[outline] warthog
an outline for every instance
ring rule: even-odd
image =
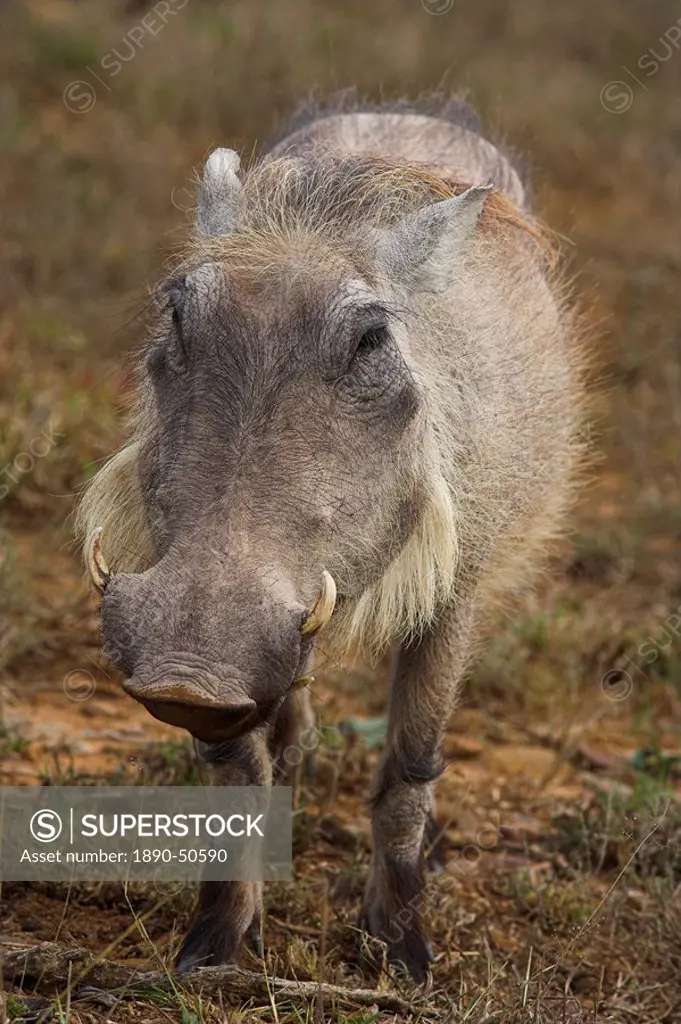
[[[95,477],[81,504],[79,522],[91,573],[102,595],[101,618],[105,650],[128,678],[124,687],[156,717],[191,732],[216,784],[271,784],[276,754],[312,726],[305,680],[320,629],[326,656],[394,651],[387,740],[371,797],[373,851],[362,913],[362,924],[421,980],[432,957],[421,914],[409,914],[423,887],[424,839],[430,833],[434,783],[442,770],[440,746],[466,668],[491,610],[531,578],[575,491],[575,452],[583,406],[582,357],[576,321],[552,269],[551,245],[529,212],[526,188],[507,155],[485,139],[469,107],[454,100],[436,115],[409,108],[315,110],[243,174],[235,152],[219,148],[207,160],[199,190],[195,235],[176,270],[160,290],[156,325],[141,368],[139,410],[130,441]],[[259,946],[262,887],[246,882],[203,883],[195,916],[179,955],[180,967],[231,961],[245,936]]]

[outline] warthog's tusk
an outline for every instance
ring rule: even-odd
[[[111,573],[101,552],[101,541],[102,527],[98,527],[90,534],[85,549],[85,560],[91,583],[100,595],[104,593],[105,588],[111,577]]]
[[[314,635],[328,623],[333,613],[336,600],[336,587],[333,577],[325,569],[322,574],[321,588],[315,604],[301,627],[300,632],[302,636]]]
[[[291,685],[291,690],[298,690],[311,685],[315,681],[315,677],[311,675],[303,675],[296,678]]]

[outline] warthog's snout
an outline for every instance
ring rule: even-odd
[[[218,742],[238,737],[273,717],[282,701],[303,674],[311,652],[312,638],[328,621],[335,607],[336,589],[332,577],[324,571],[318,596],[311,609],[291,597],[295,589],[280,578],[251,576],[225,584],[215,572],[189,558],[167,557],[147,572],[111,574],[101,554],[99,531],[95,531],[87,545],[86,560],[92,583],[102,597],[101,619],[105,650],[126,675],[125,689],[157,719],[184,728],[203,742]]]
[[[249,681],[231,676],[227,667],[213,665],[196,656],[181,653],[174,656],[162,658],[147,671],[140,670],[124,683],[125,691],[142,703],[153,716],[166,723],[184,728],[198,738],[206,742],[221,741],[241,735],[268,718],[277,702],[276,698],[260,706],[248,693]]]

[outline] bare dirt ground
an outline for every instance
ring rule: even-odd
[[[296,823],[296,881],[268,886],[265,935],[267,976],[396,989],[412,1008],[391,1011],[297,993],[250,1000],[156,988],[108,1002],[100,993],[7,974],[0,1018],[87,1021],[393,1021],[675,1022],[681,1020],[681,665],[680,456],[681,394],[678,213],[681,184],[681,55],[668,32],[681,13],[674,2],[541,2],[450,4],[406,0],[330,3],[191,0],[130,50],[126,35],[149,10],[144,4],[36,0],[2,4],[0,107],[1,290],[0,333],[0,715],[0,784],[199,781],[184,734],[158,724],[121,692],[119,679],[98,653],[97,617],[70,540],[69,518],[77,488],[123,439],[132,353],[144,338],[139,313],[186,221],[192,170],[213,145],[235,143],[248,154],[314,86],[322,92],[352,84],[371,97],[467,88],[485,120],[530,163],[540,213],[561,236],[604,367],[592,430],[601,456],[554,572],[512,617],[498,623],[447,736],[448,766],[438,791],[448,868],[432,882],[429,912],[437,957],[429,992],[419,993],[387,969],[377,979],[359,971],[356,922],[369,848],[366,786],[378,753],[357,739],[321,744],[317,777],[304,783]],[[0,952],[47,941],[82,946],[132,969],[169,966],[191,909],[191,892],[170,897],[139,887],[3,884],[0,905]],[[384,710],[385,670],[342,672],[328,665],[313,687],[316,712],[325,726]],[[263,970],[246,952],[243,966]]]

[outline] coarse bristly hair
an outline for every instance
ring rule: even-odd
[[[371,280],[374,271],[371,252],[361,245],[367,226],[386,227],[413,210],[464,191],[470,183],[442,178],[425,168],[376,158],[325,154],[318,157],[263,159],[243,175],[245,219],[236,232],[215,238],[194,237],[173,266],[184,271],[211,261],[224,261],[257,273],[266,270],[284,256],[293,239],[304,233],[325,238]],[[324,635],[324,646],[339,656],[358,648],[370,655],[379,655],[395,640],[408,641],[419,635],[464,582],[472,562],[461,559],[461,549],[480,547],[491,525],[479,498],[470,524],[462,521],[460,486],[451,467],[457,443],[450,425],[439,418],[437,394],[431,394],[418,469],[425,502],[413,533],[379,579],[358,598],[341,605]],[[103,526],[103,553],[113,571],[140,572],[158,560],[146,516],[139,474],[139,455],[148,425],[142,412],[133,424],[131,441],[105,464],[86,489],[77,514],[77,532],[84,540],[96,526]],[[490,194],[479,222],[481,259],[490,259],[499,242],[532,253],[531,260],[550,281],[555,252],[551,235],[527,213],[519,211],[508,198],[496,190]],[[575,440],[582,411],[579,380],[584,362],[579,345],[573,344],[572,356],[574,408],[568,426],[571,465],[566,469],[564,487],[547,499],[545,511],[534,526],[535,551],[541,553],[557,530],[575,485],[569,483],[582,463],[580,444]],[[499,560],[498,578],[504,577],[504,584],[490,590],[490,600],[500,597],[510,584],[531,576],[532,565],[540,556],[528,557],[526,544],[515,537],[512,556]],[[553,289],[557,304],[564,308],[560,284]],[[574,323],[565,327],[574,336]]]

